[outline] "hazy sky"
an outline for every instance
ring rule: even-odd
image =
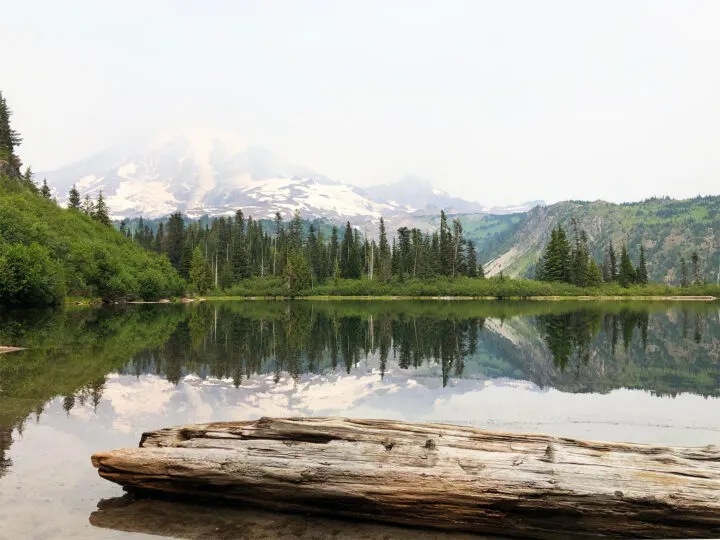
[[[133,132],[196,125],[232,131],[295,162],[342,181],[362,185],[393,181],[409,173],[425,177],[453,194],[491,204],[508,204],[535,199],[578,199],[637,200],[653,195],[690,196],[720,192],[720,2],[710,1],[451,1],[329,1],[28,0],[3,3],[0,33],[4,51],[0,65],[0,87],[15,112],[14,126],[26,136],[19,154],[37,170],[55,168],[88,156]]]

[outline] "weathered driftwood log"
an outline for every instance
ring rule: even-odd
[[[336,418],[261,419],[256,421],[180,426],[144,434],[139,447],[94,454],[92,461],[102,477],[128,487],[251,503],[273,510],[286,510],[383,521],[392,523],[515,536],[554,538],[570,535],[652,537],[720,537],[720,448],[713,446],[701,448],[675,448],[586,441],[542,435],[515,434],[444,425]]]

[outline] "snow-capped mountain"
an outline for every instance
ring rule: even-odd
[[[453,197],[434,189],[427,181],[410,177],[393,184],[362,189],[332,180],[305,167],[286,163],[267,150],[251,146],[237,136],[203,130],[159,134],[152,139],[108,150],[57,171],[40,173],[63,199],[74,183],[83,197],[87,193],[94,195],[101,189],[114,217],[162,217],[178,210],[190,216],[233,214],[238,208],[256,218],[272,217],[278,210],[286,217],[297,208],[305,218],[325,218],[332,221],[349,219],[356,223],[374,221],[381,216],[420,215],[445,209],[451,213],[488,212],[480,204]]]

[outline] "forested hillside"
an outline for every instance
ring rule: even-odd
[[[720,264],[720,196],[680,200],[657,198],[635,203],[613,204],[600,201],[592,202],[567,201],[544,207],[537,207],[528,213],[520,224],[509,224],[504,228],[512,233],[502,242],[483,250],[480,242],[479,258],[486,266],[487,273],[492,276],[502,271],[505,275],[534,277],[535,267],[545,245],[549,242],[552,229],[560,225],[570,231],[572,219],[576,219],[579,227],[587,233],[590,253],[596,261],[603,261],[610,241],[618,250],[626,244],[631,260],[638,261],[640,252],[640,245],[644,247],[649,280],[680,285],[682,260],[689,266],[693,252],[699,255],[699,269],[701,280],[710,283],[716,283]],[[464,222],[469,218],[464,217],[460,220]]]
[[[184,284],[167,259],[144,249],[125,238],[110,225],[106,225],[77,210],[60,208],[54,201],[37,192],[24,180],[2,176],[0,180],[0,304],[44,304],[60,302],[65,296],[100,297],[107,300],[128,299],[152,300],[183,293]]]
[[[251,278],[274,278],[281,283],[284,293],[312,290],[318,285],[341,278],[374,281],[380,283],[401,282],[408,279],[457,278],[483,278],[482,266],[478,264],[474,243],[464,238],[462,226],[458,220],[451,221],[441,211],[439,232],[424,232],[417,228],[400,227],[395,233],[386,230],[384,220],[380,219],[376,240],[364,235],[347,221],[344,228],[322,226],[304,221],[297,209],[289,222],[284,222],[278,212],[274,222],[260,221],[245,216],[242,210],[238,210],[233,218],[220,217],[207,221],[187,221],[179,212],[171,215],[166,222],[154,223],[152,228],[141,221],[121,222],[120,232],[136,243],[166,256],[184,278],[201,294],[213,289],[225,290]]]

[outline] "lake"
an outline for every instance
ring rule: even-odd
[[[0,538],[139,538],[147,534],[194,538],[278,537],[461,538],[465,535],[420,532],[379,525],[357,525],[323,519],[177,502],[141,500],[130,504],[120,487],[99,478],[89,459],[93,452],[137,444],[143,431],[184,423],[253,419],[263,416],[342,416],[448,423],[519,432],[538,432],[589,439],[675,445],[720,444],[720,304],[701,302],[628,302],[571,301],[553,302],[447,301],[331,301],[229,301],[182,305],[127,305],[99,309],[75,307],[59,310],[0,312],[0,346],[24,347],[28,349],[0,355]]]

